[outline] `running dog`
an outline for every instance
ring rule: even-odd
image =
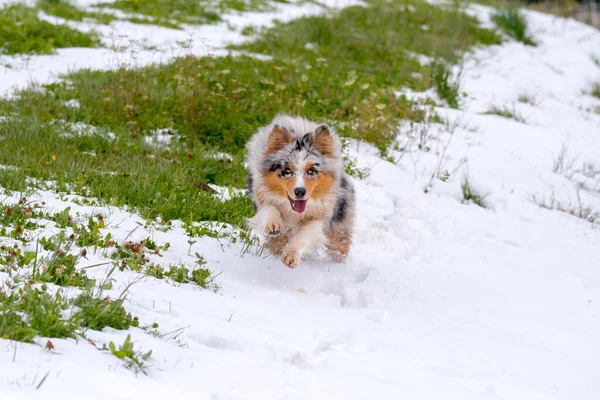
[[[266,236],[266,246],[273,255],[281,255],[282,262],[289,268],[297,267],[304,252],[323,242],[329,255],[337,262],[342,262],[348,254],[352,242],[356,204],[353,184],[344,171],[340,140],[332,128],[322,124],[318,124],[299,117],[278,114],[269,125],[258,130],[247,144],[248,189],[252,197],[255,211],[254,217],[249,219],[250,226]]]

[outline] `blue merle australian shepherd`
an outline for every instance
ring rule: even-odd
[[[352,183],[344,171],[340,140],[332,128],[297,117],[278,115],[268,126],[260,128],[247,145],[248,184],[255,208],[255,216],[248,221],[252,227],[267,237],[266,245],[272,254],[281,256],[282,262],[291,269],[297,267],[303,253],[323,242],[329,254],[337,262],[343,261],[347,255],[352,242],[355,212],[355,195]]]

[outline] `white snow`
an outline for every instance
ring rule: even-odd
[[[600,76],[591,56],[600,52],[600,32],[582,24],[532,12],[526,12],[539,47],[528,47],[512,42],[474,52],[463,70],[461,90],[469,93],[462,110],[435,109],[448,120],[448,126],[429,126],[430,152],[415,150],[417,139],[402,139],[410,150],[394,164],[380,160],[368,144],[349,148],[359,167],[371,167],[368,179],[355,181],[358,199],[358,216],[354,247],[346,264],[334,264],[318,253],[295,270],[288,270],[275,258],[241,253],[241,245],[204,237],[190,245],[185,231],[177,225],[167,232],[145,226],[140,216],[115,208],[83,206],[57,199],[56,193],[39,192],[30,200],[44,202],[51,212],[70,206],[72,215],[105,215],[107,228],[118,242],[151,238],[160,245],[170,242],[171,248],[150,259],[165,266],[172,262],[193,265],[196,251],[204,256],[223,288],[220,294],[145,277],[130,271],[117,271],[111,295],[115,297],[131,282],[125,307],[144,324],[159,323],[162,334],[182,329],[178,337],[156,338],[132,327],[128,332],[111,330],[87,333],[96,343],[122,343],[129,333],[137,347],[154,352],[146,375],[135,375],[121,366],[121,361],[84,341],[52,339],[56,350],[49,352],[40,346],[0,340],[0,399],[129,399],[149,396],[185,399],[528,399],[596,399],[600,393],[600,229],[588,222],[559,211],[542,209],[532,202],[531,196],[554,196],[560,202],[577,206],[578,184],[584,175],[587,189],[578,189],[581,202],[600,212],[597,171],[600,161],[600,115],[593,112],[600,101],[584,94]],[[99,66],[103,50],[66,49],[54,56],[35,58],[26,74],[44,80],[64,61]],[[466,175],[474,189],[484,196],[488,209],[461,203],[460,182]],[[485,113],[493,105],[513,107],[526,118],[527,124]],[[538,100],[534,106],[518,102],[519,95],[532,93]],[[564,168],[552,171],[562,149],[567,147]],[[104,261],[102,254],[90,252],[84,266]],[[437,170],[452,174],[446,183],[430,177]],[[106,266],[89,269],[89,276],[100,278],[106,274]],[[487,19],[488,8],[472,7],[471,12]],[[13,85],[23,76],[4,70]],[[57,230],[48,222],[46,234]],[[39,391],[34,388],[49,373]]]
[[[149,134],[143,137],[146,143],[157,146],[162,146],[170,144],[174,136],[178,133],[171,128],[165,128],[161,129],[158,129],[149,133]]]
[[[246,190],[228,187],[225,187],[212,184],[207,185],[215,191],[215,196],[223,201],[227,201],[234,197],[246,195],[247,191]]]
[[[78,100],[76,99],[71,99],[65,103],[66,106],[74,108],[80,108],[80,104]]]

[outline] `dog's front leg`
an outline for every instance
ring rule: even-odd
[[[250,220],[252,226],[256,229],[268,236],[277,236],[282,233],[283,225],[281,214],[274,206],[266,204],[258,206],[256,215]]]
[[[323,221],[311,221],[302,225],[298,231],[294,233],[289,243],[285,249],[281,261],[290,268],[294,268],[297,267],[302,255],[303,251],[312,247],[322,238],[323,232]]]

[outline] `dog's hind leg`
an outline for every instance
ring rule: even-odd
[[[337,262],[343,262],[347,256],[352,243],[352,237],[353,231],[352,227],[349,227],[342,224],[334,224],[330,230],[326,234],[326,242],[325,246],[330,257]]]
[[[352,243],[352,239],[354,231],[355,213],[355,197],[354,190],[346,177],[342,182],[343,195],[339,197],[336,203],[330,225],[325,233],[327,241],[326,246],[328,253],[336,262],[342,262],[346,258]]]

